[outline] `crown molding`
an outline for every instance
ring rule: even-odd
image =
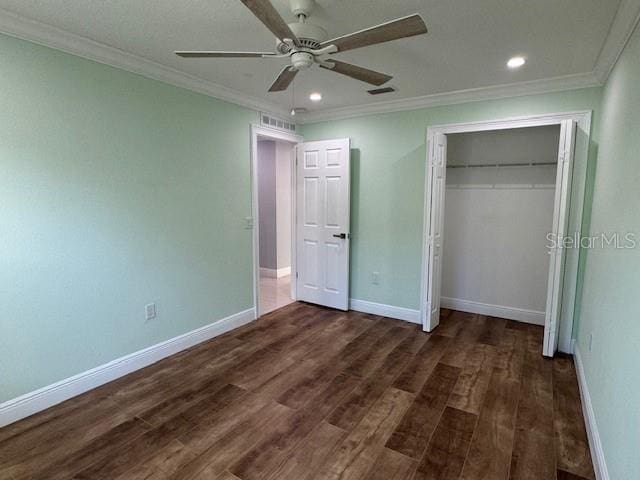
[[[619,5],[615,16],[606,39],[600,52],[594,68],[594,72],[600,83],[604,84],[607,80],[612,70],[634,31],[640,20],[640,0],[622,0]]]
[[[209,81],[191,75],[147,59],[75,34],[70,33],[52,26],[17,15],[0,8],[0,32],[8,35],[78,56],[83,58],[114,67],[169,84],[203,94],[244,107],[264,112],[268,112],[289,118],[289,111],[280,106]]]
[[[336,108],[307,113],[299,117],[298,123],[305,124],[382,113],[387,113],[432,107],[530,95],[599,86],[601,83],[593,72],[590,73],[571,75],[531,81],[476,88],[381,102],[362,105]]]

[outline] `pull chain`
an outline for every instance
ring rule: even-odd
[[[292,96],[292,101],[291,99],[292,108],[290,113],[293,117],[294,116],[296,115],[295,106],[295,76],[294,79],[293,78],[291,86]]]

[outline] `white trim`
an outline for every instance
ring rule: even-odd
[[[596,77],[603,85],[607,80],[612,70],[634,31],[640,20],[640,0],[622,0],[619,5],[608,35],[598,57],[594,70]]]
[[[593,72],[546,79],[476,88],[387,101],[382,101],[369,104],[335,108],[312,112],[297,117],[297,123],[304,124],[356,117],[374,114],[414,110],[432,107],[523,96],[593,87],[602,85]]]
[[[400,307],[372,302],[363,300],[353,299],[353,298],[349,300],[349,306],[351,310],[402,320],[413,323],[421,324],[420,315],[420,311],[403,307]]]
[[[426,152],[426,167],[428,170],[429,157],[432,153],[430,147],[436,134],[445,134],[472,132],[560,124],[565,120],[574,120],[586,137],[587,145],[590,140],[592,112],[588,110],[580,111],[523,116],[492,120],[439,125],[427,127]],[[423,241],[421,283],[420,317],[426,332],[426,300],[425,296],[426,280],[427,231],[429,219],[428,202],[429,196],[425,182],[424,202]],[[560,331],[558,349],[563,352],[569,352],[571,348],[571,341],[575,304],[568,301],[569,307],[561,312]],[[565,275],[572,279],[568,289],[563,293],[568,294],[575,298],[575,290],[578,273],[578,262],[574,262],[566,268]],[[572,191],[571,202],[576,202],[577,207],[572,209],[576,214],[578,219],[582,217],[584,190],[586,186],[582,185],[582,191]],[[584,148],[580,153],[584,156],[579,160],[586,163],[588,159],[589,148]]]
[[[107,383],[135,371],[150,365],[172,355],[253,321],[256,317],[254,307],[214,322],[208,325],[114,360],[85,372],[81,373],[0,404],[0,427],[5,426]]]
[[[545,321],[545,312],[527,309],[488,304],[455,298],[441,297],[441,307],[449,309],[507,319],[538,325],[544,325]]]
[[[260,267],[260,276],[268,278],[281,278],[287,276],[291,274],[291,267],[286,267],[278,269],[275,269]]]
[[[436,125],[428,128],[428,132],[446,134],[475,132],[540,126],[551,125],[560,125],[563,120],[574,120],[580,124],[588,119],[590,124],[591,110],[581,110],[577,111],[520,116],[491,120],[445,124]]]
[[[0,32],[18,38],[127,71],[179,87],[200,93],[255,110],[266,112],[272,112],[289,119],[290,115],[288,110],[276,104],[197,77],[147,59],[40,22],[29,19],[0,8]]]
[[[574,356],[578,380],[582,403],[582,407],[592,459],[596,477],[596,480],[610,480],[603,448],[589,391],[583,363],[579,350],[576,345]]]
[[[250,124],[250,151],[251,161],[250,165],[251,175],[251,219],[253,231],[253,298],[257,317],[261,317],[260,298],[260,277],[259,256],[259,218],[257,152],[258,137],[265,137],[274,140],[286,141],[294,144],[303,143],[303,137],[289,132],[278,130],[255,124]],[[296,257],[295,253],[296,237],[295,219],[296,211],[296,183],[295,155],[292,155],[291,162],[292,183],[291,198],[292,223],[291,256],[291,272],[296,272]],[[297,301],[296,281],[291,281],[291,298]]]

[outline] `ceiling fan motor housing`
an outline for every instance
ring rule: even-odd
[[[322,28],[306,21],[315,6],[315,0],[290,0],[290,7],[292,14],[300,20],[297,22],[289,23],[288,26],[298,39],[298,48],[313,50],[318,49],[321,43],[328,38],[327,32]],[[287,54],[298,49],[293,49],[291,43],[285,43],[278,39],[276,46],[276,50],[281,54]]]
[[[315,50],[321,46],[319,45],[329,37],[325,29],[313,24],[304,22],[295,22],[293,23],[287,24],[298,39],[300,47]],[[278,40],[276,50],[280,53],[285,54],[291,52],[291,46]]]

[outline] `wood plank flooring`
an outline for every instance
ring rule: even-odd
[[[542,328],[501,319],[444,310],[440,327],[429,335],[416,325],[357,312],[341,312],[296,302],[267,315],[256,322],[212,340],[0,430],[0,480],[102,480],[485,480],[594,480],[572,357],[562,356],[552,360],[541,357]]]

